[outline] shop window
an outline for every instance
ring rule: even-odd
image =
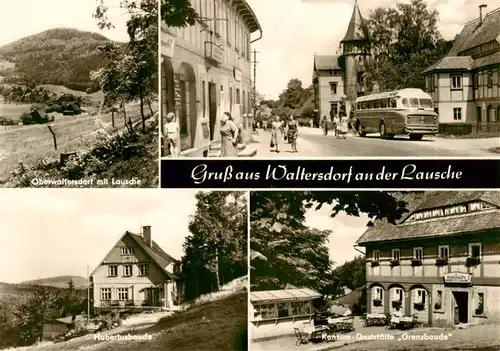
[[[291,303],[292,311],[292,315],[306,315],[311,313],[311,310],[308,302],[306,301],[301,301],[297,302],[293,302]]]
[[[263,319],[270,318],[275,318],[276,316],[275,305],[273,304],[262,304],[264,305],[259,305],[255,306],[255,310],[257,315],[261,314],[260,315]]]
[[[289,316],[289,312],[288,303],[284,302],[285,303],[278,303],[277,306],[278,313],[278,317],[287,317]]]

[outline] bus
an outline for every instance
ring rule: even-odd
[[[364,137],[368,133],[380,133],[380,136],[385,139],[390,139],[399,134],[409,134],[410,140],[421,140],[424,135],[433,135],[437,133],[439,129],[439,119],[437,114],[434,109],[433,102],[431,96],[420,89],[408,88],[389,92],[375,93],[357,98],[355,102],[354,125],[360,136]]]

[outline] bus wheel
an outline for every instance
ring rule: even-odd
[[[422,140],[423,136],[422,134],[410,134],[410,140],[413,140],[418,141]]]
[[[385,122],[383,121],[381,121],[379,127],[379,129],[380,137],[384,139],[387,138]]]

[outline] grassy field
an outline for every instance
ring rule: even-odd
[[[27,165],[31,164],[37,159],[41,157],[52,157],[57,158],[60,153],[71,152],[77,151],[90,146],[94,143],[97,129],[95,122],[95,117],[87,115],[80,115],[78,116],[57,116],[51,125],[53,130],[56,135],[58,149],[54,150],[53,138],[46,124],[10,128],[5,130],[0,130],[0,181],[4,180],[9,177],[11,171],[17,166],[20,161]],[[127,112],[133,122],[140,121],[140,106],[135,104],[128,107]],[[115,115],[115,132],[125,128],[123,118]],[[111,124],[111,114],[105,114],[100,116],[104,123]]]
[[[13,120],[20,120],[20,118],[23,113],[30,112],[30,110],[32,105],[30,104],[20,104],[8,103],[10,104],[0,102],[0,116],[3,116]]]

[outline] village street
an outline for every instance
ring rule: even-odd
[[[467,157],[480,156],[496,156],[490,149],[500,147],[500,137],[494,138],[468,139],[434,137],[426,136],[420,141],[410,141],[408,136],[397,136],[392,140],[382,140],[378,134],[371,134],[363,138],[356,135],[348,135],[346,139],[337,139],[332,130],[325,136],[323,130],[319,128],[300,127],[297,142],[299,153],[291,153],[291,146],[284,140],[280,146],[280,154],[269,148],[271,135],[269,130],[258,129],[258,134],[253,137],[260,142],[256,145],[251,146],[257,148],[256,157],[265,158],[337,157],[355,156],[396,157],[416,156],[421,157],[454,157],[463,156]]]
[[[500,325],[496,324],[480,325],[470,325],[463,329],[427,328],[419,328],[405,331],[399,330],[390,330],[385,327],[365,327],[359,317],[355,317],[355,331],[345,334],[339,334],[338,340],[315,344],[310,343],[296,347],[296,337],[292,336],[260,342],[251,343],[251,350],[280,350],[323,351],[336,349],[357,351],[380,350],[402,351],[417,350],[425,351],[436,350],[451,350],[455,351],[472,350],[478,350],[487,351],[500,349]],[[440,338],[444,340],[411,340],[415,339],[423,339],[426,334],[428,338]],[[381,339],[368,341],[367,339],[377,337]]]

